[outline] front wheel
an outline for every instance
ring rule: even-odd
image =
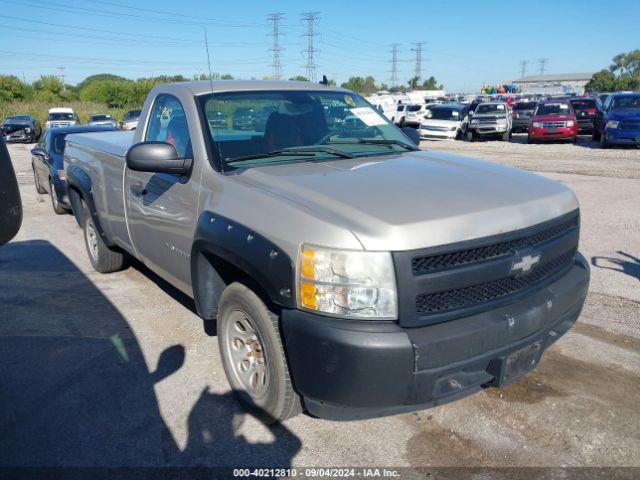
[[[508,132],[503,133],[500,140],[508,142],[511,136],[511,132],[510,131],[506,131]]]
[[[46,191],[40,184],[37,173],[36,172],[35,167],[32,167],[34,176],[34,179],[36,191],[39,194],[44,194],[47,192]]]
[[[472,130],[468,130],[466,134],[466,137],[469,142],[474,142],[475,140],[475,135],[473,131]]]
[[[301,400],[293,388],[278,326],[278,318],[254,292],[241,283],[233,282],[222,292],[217,317],[217,336],[224,369],[230,385],[238,397],[250,408],[257,408],[271,420],[281,421],[299,414],[302,410]]]
[[[600,141],[601,137],[601,136],[600,132],[596,129],[594,128],[593,132],[592,133],[592,140],[595,141]]]
[[[605,149],[609,148],[609,142],[607,142],[606,137],[606,133],[601,133],[600,136],[599,140],[600,142],[600,148]]]

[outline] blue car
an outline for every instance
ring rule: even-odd
[[[632,93],[614,93],[609,95],[605,101],[602,110],[598,113],[594,122],[593,140],[600,142],[600,147],[605,148],[615,145],[623,145],[640,146],[640,92]]]
[[[67,193],[64,171],[63,155],[65,143],[65,137],[69,134],[108,131],[118,130],[114,127],[108,126],[85,125],[81,126],[62,127],[46,130],[38,145],[31,150],[32,158],[32,166],[37,194],[50,194],[54,211],[58,214],[63,214],[70,210],[70,206]]]

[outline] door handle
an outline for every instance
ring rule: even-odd
[[[132,193],[136,196],[142,196],[146,195],[147,191],[144,185],[140,183],[133,185],[131,185],[130,189]]]

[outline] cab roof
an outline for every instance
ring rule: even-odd
[[[328,86],[318,83],[311,82],[289,81],[255,80],[215,80],[213,81],[199,81],[181,82],[159,85],[155,87],[167,92],[186,89],[190,91],[194,96],[218,92],[246,91],[291,90],[299,90],[314,91],[323,90],[330,91],[351,92],[348,90],[340,87],[332,86]]]

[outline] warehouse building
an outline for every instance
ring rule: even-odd
[[[592,77],[593,72],[585,73],[561,74],[537,75],[525,76],[513,82],[523,93],[533,93],[549,95],[550,94],[580,94],[584,93],[586,85]]]

